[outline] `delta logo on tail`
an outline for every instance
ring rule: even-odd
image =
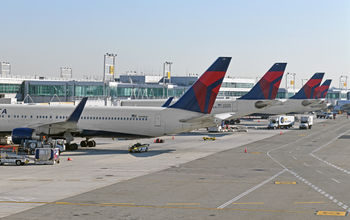
[[[319,87],[324,75],[324,73],[315,73],[309,81],[293,96],[289,99],[313,99],[316,93],[316,88]]]
[[[194,83],[192,87],[188,89],[184,95],[174,104],[169,108],[176,108],[208,114],[211,112],[213,105],[215,101],[225,75],[228,67],[232,57],[219,57],[200,78]]]
[[[326,97],[328,90],[330,86],[332,80],[331,79],[327,79],[323,84],[316,89],[316,93],[314,97],[315,99],[324,98]]]
[[[259,81],[248,93],[238,99],[258,100],[256,99],[268,99],[272,100],[276,98],[279,86],[280,86],[281,80],[283,76],[287,63],[275,63],[268,71]]]

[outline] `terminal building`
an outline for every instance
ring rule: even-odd
[[[113,81],[104,82],[95,80],[52,79],[47,79],[43,77],[39,77],[31,78],[10,76],[6,74],[6,76],[0,78],[0,98],[7,98],[8,102],[15,103],[19,102],[28,103],[65,102],[72,102],[86,96],[91,100],[102,101],[107,97],[110,102],[127,99],[165,99],[170,96],[179,97],[197,80],[198,76],[173,76],[169,79],[161,76],[150,76],[134,74],[132,75],[128,74],[122,75]],[[234,77],[236,78],[226,77],[223,82],[218,95],[218,99],[225,99],[238,98],[247,93],[256,83],[256,79]],[[335,106],[337,100],[350,100],[350,90],[331,87],[327,95],[326,100]],[[292,96],[300,89],[280,88],[277,95],[277,99],[284,99]]]

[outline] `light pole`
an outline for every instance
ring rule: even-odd
[[[110,74],[114,76],[115,66],[115,59],[117,55],[118,54],[109,53],[105,53],[104,56],[103,77],[103,97],[104,95],[105,107],[107,104],[107,100],[108,96],[106,86],[106,66],[108,66],[109,67],[108,72]],[[107,58],[112,58],[112,65],[108,64],[110,65],[107,64]]]
[[[171,72],[171,65],[174,63],[172,62],[167,61],[163,63],[163,98],[168,98],[165,95],[165,90],[166,82],[165,77],[166,73],[165,75],[166,71],[166,66],[168,66],[169,74],[170,75],[169,78],[169,84],[171,81],[170,82],[171,74],[170,76]]]
[[[339,87],[341,90],[346,89],[347,89],[347,81],[348,77],[345,75],[341,75],[339,79]]]

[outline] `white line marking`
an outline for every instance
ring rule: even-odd
[[[311,166],[305,162],[304,163],[303,162],[304,166]]]
[[[291,157],[295,160],[299,160],[294,156]]]
[[[336,179],[332,178],[331,177],[332,180],[338,183],[340,183],[340,181]]]
[[[348,130],[344,132],[335,137],[325,144],[317,148],[310,153],[309,154],[309,155],[322,162],[333,167],[334,168],[339,170],[348,174],[350,174],[350,172],[347,170],[343,168],[337,166],[327,161],[326,161],[315,155],[313,154],[316,152],[327,146],[336,140],[341,136],[349,132],[348,131]],[[336,130],[340,130],[340,128],[342,128],[346,126],[347,125],[345,125]]]
[[[269,158],[285,169],[282,171],[287,171],[290,173],[296,175],[294,176],[298,176],[298,174],[295,172],[289,169],[279,161],[270,155],[271,152],[276,150],[284,148],[291,144],[292,143],[288,143],[276,148],[270,150],[266,153]],[[317,151],[331,143],[331,142],[335,140],[342,135],[342,134],[337,137],[337,138],[331,139],[333,140],[315,150],[308,154],[314,157],[329,165],[330,163],[319,158],[317,158],[318,157],[312,154]],[[316,190],[326,197],[330,197],[330,199],[331,199],[335,198],[333,197],[321,189],[317,190],[317,186],[316,188],[313,188]],[[308,185],[312,185],[312,184],[308,182],[308,181],[300,176],[299,177],[299,179],[303,181],[305,183],[309,183]],[[340,207],[342,207],[345,209],[347,209],[349,207],[344,204],[345,205]],[[297,140],[300,141],[306,138],[308,136],[306,136]],[[341,128],[336,129],[336,131],[346,126],[345,124],[344,126],[340,127]],[[313,135],[318,135],[319,131],[318,133],[312,134]],[[345,170],[344,170],[344,172],[350,172]],[[343,134],[347,133],[348,132],[344,132]],[[294,143],[298,141],[296,141],[292,142]],[[347,210],[350,212],[350,209]]]
[[[323,172],[319,170],[316,170],[316,172],[320,173],[318,174],[323,174]]]
[[[274,179],[286,171],[286,169],[283,169],[283,170],[271,177],[265,180],[259,184],[244,192],[237,196],[225,203],[217,207],[217,209],[222,209],[234,202],[245,196],[250,193],[262,186],[270,181]]]

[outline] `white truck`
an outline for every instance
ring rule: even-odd
[[[299,129],[311,129],[313,124],[313,116],[301,116],[300,118],[300,122]]]
[[[287,129],[293,127],[293,126],[295,122],[295,116],[279,115],[281,116],[276,116],[270,117],[269,123],[268,125],[268,129],[276,129],[283,128]]]

